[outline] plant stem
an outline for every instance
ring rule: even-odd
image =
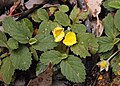
[[[118,50],[110,56],[107,60],[108,61],[109,61],[120,51]]]

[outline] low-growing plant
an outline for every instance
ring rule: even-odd
[[[95,37],[95,35],[86,31],[87,30],[85,25],[80,22],[81,19],[83,21],[87,18],[89,14],[89,10],[87,11],[82,11],[76,6],[75,5],[71,11],[70,11],[68,6],[66,5],[62,5],[59,7],[51,7],[46,10],[47,9],[40,8],[31,15],[32,20],[33,20],[39,24],[39,29],[34,29],[31,21],[27,18],[25,18],[19,21],[15,21],[12,17],[6,17],[3,22],[3,26],[4,30],[3,32],[0,32],[0,46],[5,48],[8,51],[2,53],[0,57],[1,64],[0,71],[2,75],[3,80],[6,84],[10,84],[13,78],[16,69],[24,71],[28,70],[32,63],[33,59],[39,62],[36,69],[36,73],[37,75],[42,72],[41,71],[41,65],[47,65],[51,62],[53,66],[58,65],[61,72],[68,80],[79,83],[84,82],[86,78],[86,72],[85,67],[81,59],[84,59],[89,56],[97,54],[100,56],[101,62],[96,63],[99,65],[102,72],[105,68],[107,72],[109,69],[109,65],[111,66],[113,71],[116,75],[120,75],[120,62],[119,53],[117,56],[116,54],[119,52],[120,46],[120,40],[119,36],[120,34],[119,30],[120,26],[119,22],[120,18],[119,16],[120,14],[119,6],[116,6],[116,2],[110,1],[109,6],[113,9],[118,9],[115,15],[112,15],[110,12],[103,20],[103,24],[105,28],[105,35],[104,35],[100,37]],[[110,3],[115,3],[115,5],[114,5]],[[114,54],[116,56],[113,58]]]

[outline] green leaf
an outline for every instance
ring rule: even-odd
[[[68,15],[60,11],[56,11],[58,12],[55,12],[55,20],[61,25],[66,26],[70,25],[70,18],[69,20]]]
[[[35,23],[36,22],[40,23],[41,21],[41,20],[38,16],[37,11],[36,11],[32,13],[31,15],[32,21],[33,19]]]
[[[86,20],[89,14],[90,14],[90,10],[86,10],[88,11],[82,11],[80,12],[78,18],[79,16],[79,19],[83,20],[84,22],[85,18]]]
[[[9,48],[13,50],[18,48],[18,46],[19,46],[17,41],[14,39],[13,38],[9,38],[8,42],[7,40],[7,46],[8,44]]]
[[[35,38],[30,38],[29,43],[31,45],[35,44],[38,40]]]
[[[117,46],[120,51],[120,41],[117,45]]]
[[[86,56],[90,56],[90,54],[88,50],[88,49],[94,54],[97,52],[98,48],[98,43],[96,42],[98,42],[94,35],[89,33],[81,33],[83,34],[78,34],[77,37],[77,41],[79,42],[71,47],[71,52],[72,50],[74,54],[79,55],[81,56],[79,57],[84,57],[85,59]]]
[[[75,5],[71,12],[69,18],[70,16],[70,18],[73,22],[74,23],[78,23],[79,19],[80,18],[77,18],[80,11],[80,9],[76,7],[78,6]]]
[[[99,54],[101,52],[106,52],[110,50],[114,47],[113,39],[109,37],[105,37],[107,36],[98,38],[99,42],[99,52],[98,50]]]
[[[40,61],[46,65],[48,65],[50,62],[55,65],[56,64],[57,64],[63,59],[67,58],[67,54],[61,54],[60,52],[53,50],[49,50],[51,51],[47,51],[41,55],[40,60]]]
[[[100,60],[108,59],[113,53],[113,48],[112,50],[102,53],[98,56],[100,56]]]
[[[115,29],[114,22],[112,14],[109,13],[103,20],[103,22],[105,29],[105,34],[109,37],[115,38],[118,34],[119,36],[119,31],[117,29],[116,27]]]
[[[114,23],[116,28],[120,31],[120,10],[118,10],[115,15],[114,18]]]
[[[40,62],[37,64],[36,71],[36,76],[37,76],[41,73],[45,71],[47,69],[47,65],[44,64]]]
[[[20,23],[24,26],[26,26],[26,29],[30,30],[31,34],[35,31],[34,30],[32,23],[29,19],[25,18],[20,21]]]
[[[40,19],[43,20],[49,20],[49,17],[47,11],[44,9],[41,8],[37,10],[37,14]]]
[[[69,7],[66,5],[61,5],[59,8],[60,11],[63,12],[68,12],[69,11]]]
[[[80,82],[84,82],[86,77],[84,76],[86,75],[85,68],[82,62],[79,58],[72,55],[68,55],[70,56],[65,60],[62,61],[60,65],[62,74],[69,80],[75,82],[79,83]]]
[[[12,17],[6,17],[3,22],[3,25],[4,31],[14,38],[16,40],[23,44],[24,44],[28,43],[29,39],[30,37],[31,39],[32,34],[31,33],[29,29],[28,31],[28,27],[26,25],[22,24],[19,22],[14,21]]]
[[[78,33],[78,34],[85,33],[86,32],[86,28],[85,25],[81,24],[73,24],[71,28],[72,28],[72,31]]]
[[[28,48],[24,46],[19,46],[21,47],[16,50],[13,50],[11,53],[11,57],[10,55],[12,63],[15,67],[16,69],[25,70],[29,69],[29,68],[31,64],[32,56],[31,58],[31,53],[30,53]]]
[[[12,79],[13,73],[14,75],[15,70],[14,66],[13,66],[11,61],[10,58],[11,57],[5,57],[7,58],[3,59],[3,63],[1,67],[1,71],[3,80],[6,84],[10,84],[10,83]]]
[[[40,24],[39,29],[38,31],[40,35],[45,35],[46,36],[50,34],[54,28],[58,26],[58,24],[54,22],[50,21],[44,21]]]
[[[113,71],[115,75],[119,75],[117,73],[117,71],[120,71],[120,64],[119,66],[120,60],[120,53],[112,59],[110,63],[111,63],[111,66]]]
[[[72,52],[77,55],[80,55],[80,57],[86,58],[86,56],[90,56],[89,51],[88,53],[88,48],[86,46],[79,44],[77,44],[73,46],[72,45],[71,50]]]
[[[120,8],[120,1],[110,1],[108,4],[109,6],[113,8],[118,9]]]
[[[30,50],[33,55],[33,57],[37,62],[39,60],[36,50],[32,47],[30,47]]]
[[[7,38],[5,34],[1,31],[0,32],[0,46],[3,47],[8,47],[7,44]]]
[[[92,34],[89,34],[88,43],[88,47],[89,51],[93,54],[96,54],[98,50],[99,45],[98,42],[97,38],[94,38],[96,37]]]
[[[109,37],[115,38],[118,34],[119,36],[119,33],[117,29],[116,27],[115,29],[114,22],[112,14],[109,13],[103,20],[103,22],[105,29],[105,34]]]
[[[48,36],[40,35],[37,37],[36,37],[38,41],[36,44],[32,45],[33,48],[37,50],[44,51],[46,51],[52,49],[57,46],[57,43],[54,42],[54,39],[52,35],[46,35]]]
[[[115,38],[113,41],[114,44],[117,44],[120,40],[120,38]]]
[[[104,8],[105,8],[110,11],[114,11],[115,9],[109,6],[108,3],[111,1],[116,1],[114,0],[105,0],[103,3]]]

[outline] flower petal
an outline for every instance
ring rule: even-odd
[[[109,68],[109,62],[105,60],[103,60],[99,62],[98,61],[97,65],[100,66],[100,71],[104,70],[104,68],[107,72]]]
[[[66,35],[64,41],[63,39],[63,43],[67,46],[72,46],[72,45],[77,43],[76,38],[76,34],[73,32],[68,32]]]
[[[57,27],[52,31],[53,33],[53,35],[55,39],[55,42],[60,42],[63,38],[65,34],[64,32],[64,28],[58,27]]]

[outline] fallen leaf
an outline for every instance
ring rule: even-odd
[[[50,63],[45,71],[39,75],[38,76],[38,77],[32,80],[30,80],[27,86],[51,86],[52,82],[52,76],[53,72],[52,69],[53,67],[51,63]]]
[[[98,17],[98,16],[101,11],[101,5],[103,0],[86,0],[88,6],[90,10],[92,16],[94,17]]]
[[[90,26],[92,31],[92,33],[96,35],[96,37],[100,37],[102,35],[104,28],[103,23],[102,25],[102,21],[98,20],[99,21],[95,20],[90,22]]]
[[[13,13],[17,7],[20,3],[20,0],[18,0],[14,2],[14,4],[10,9],[9,17],[10,15],[11,17]]]
[[[27,9],[29,9],[33,7],[33,5],[37,4],[41,5],[39,4],[43,4],[47,1],[49,0],[30,0],[26,2],[25,5]]]

